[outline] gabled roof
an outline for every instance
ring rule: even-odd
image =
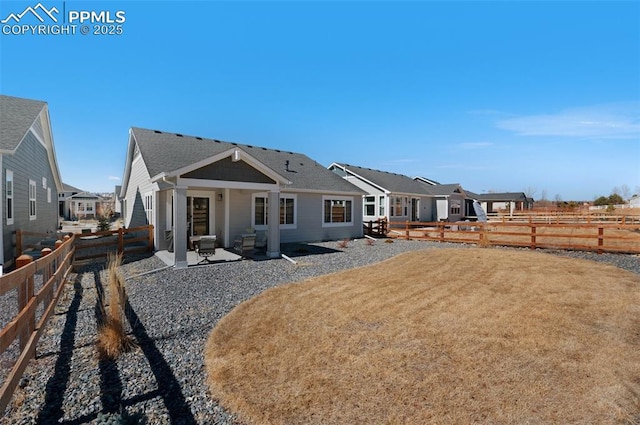
[[[84,191],[80,189],[65,183],[63,183],[63,191],[66,192],[75,192],[77,193],[84,192]]]
[[[427,191],[431,194],[437,196],[447,196],[458,193],[465,195],[465,191],[462,189],[461,185],[457,183],[449,184],[427,185],[423,183]]]
[[[49,163],[54,179],[56,190],[59,192],[63,190],[63,185],[58,166],[56,157],[50,120],[47,103],[42,101],[27,99],[4,95],[0,95],[0,153],[9,154],[14,154],[16,150],[24,139],[26,135],[38,120],[40,120],[42,132],[34,131],[34,133],[40,133],[38,137],[46,150]]]
[[[352,175],[360,178],[378,187],[382,190],[392,193],[414,194],[421,195],[430,195],[424,185],[405,175],[356,166],[348,164],[338,163],[334,163],[329,167],[338,167],[343,170]]]
[[[47,103],[41,101],[21,98],[4,95],[0,95],[0,150],[5,151],[13,151],[16,149],[38,117]]]
[[[94,199],[98,200],[103,199],[101,196],[93,193],[87,192],[82,192],[74,195],[69,196],[65,199]]]
[[[237,149],[245,153],[245,158],[251,158],[271,170],[273,174],[280,176],[289,183],[286,188],[303,190],[351,193],[361,193],[361,191],[304,154],[265,148],[252,145],[241,144],[179,134],[139,128],[132,128],[130,134],[130,153],[137,146],[151,178],[180,171],[209,158],[215,157]],[[123,187],[129,182],[126,169]],[[136,146],[131,146],[132,141]]]

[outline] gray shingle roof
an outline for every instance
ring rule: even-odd
[[[487,193],[479,195],[480,200],[489,201],[525,201],[527,198],[523,192],[507,192],[503,193]]]
[[[79,193],[84,191],[80,189],[65,183],[63,183],[63,191],[66,192],[75,192]]]
[[[442,196],[454,194],[457,189],[463,190],[460,185],[461,184],[455,183],[451,184],[447,184],[429,185],[425,183],[419,183],[425,186],[425,188],[430,194],[438,196]]]
[[[222,141],[139,128],[132,128],[132,133],[151,177],[164,173],[169,173],[229,150],[234,148],[238,148],[293,183],[286,188],[335,192],[360,193],[360,190],[315,161],[303,154],[260,147],[256,146]]]
[[[426,190],[426,186],[405,175],[356,166],[348,164],[336,164],[359,176],[392,193],[399,193],[414,194],[429,195],[430,193]]]
[[[0,95],[0,149],[4,151],[14,151],[26,134],[46,104],[46,102],[15,97],[4,95]]]

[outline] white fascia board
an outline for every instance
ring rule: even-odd
[[[129,129],[129,138],[127,150],[127,156],[125,162],[125,169],[123,175],[122,183],[121,187],[120,196],[124,199],[126,196],[127,188],[130,176],[132,162],[133,160],[133,147],[135,143],[135,138],[133,134],[132,129]]]

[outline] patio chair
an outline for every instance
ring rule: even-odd
[[[198,264],[211,264],[209,257],[215,255],[216,241],[216,236],[210,235],[204,235],[206,236],[201,236],[196,247],[196,251],[199,257],[204,257]]]
[[[234,250],[241,254],[239,255],[245,256],[246,253],[250,253],[254,250],[255,246],[256,238],[256,233],[243,233],[240,238],[234,241]]]

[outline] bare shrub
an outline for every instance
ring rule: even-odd
[[[110,255],[108,265],[108,285],[109,297],[108,309],[104,298],[102,302],[101,310],[102,309],[104,321],[98,330],[98,351],[101,356],[111,359],[115,359],[122,353],[130,350],[135,346],[134,342],[126,333],[123,326],[124,318],[124,311],[127,300],[124,277],[120,269],[122,259],[122,255]]]

